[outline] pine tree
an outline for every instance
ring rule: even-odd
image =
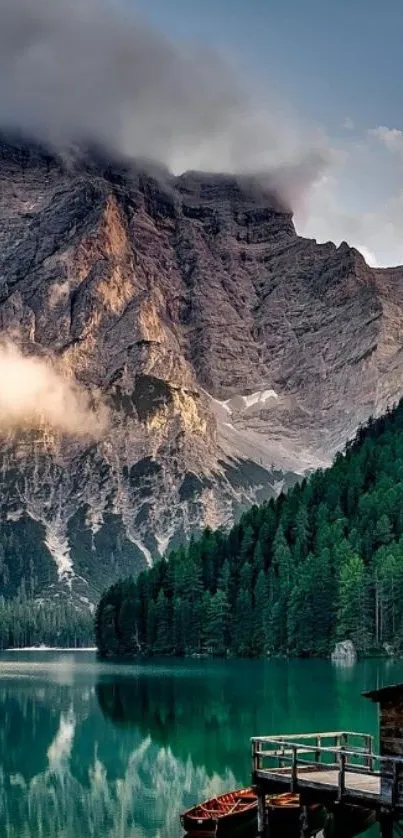
[[[267,653],[328,654],[336,638],[351,637],[362,652],[388,642],[403,650],[403,400],[394,411],[358,430],[357,439],[348,444],[345,456],[337,455],[331,469],[318,472],[260,508],[252,507],[228,533],[206,531],[200,539],[174,551],[167,562],[161,562],[138,578],[132,591],[124,582],[112,587],[101,599],[96,621],[97,641],[103,654],[126,653],[128,649],[147,649],[155,654],[193,654],[208,649],[211,654],[221,653],[223,648],[231,654],[258,655]],[[61,609],[43,622],[37,613],[27,613],[34,579],[12,534],[3,535],[0,523],[0,585],[11,584],[16,595],[15,605],[0,604],[0,644],[36,637],[39,629],[78,641],[81,631],[74,616]],[[221,643],[221,628],[229,621],[226,641]],[[15,560],[12,564],[8,559],[10,550]]]
[[[169,617],[169,602],[162,589],[161,591],[160,589],[155,606],[155,623],[156,627],[155,632],[154,653],[163,655],[172,653],[172,642]]]
[[[262,568],[258,574],[254,589],[253,629],[253,639],[252,641],[253,653],[259,656],[264,655],[267,650],[268,644],[268,629],[267,624],[269,599],[267,578]]]
[[[378,545],[384,545],[389,544],[393,537],[393,533],[391,523],[389,518],[385,513],[378,519],[375,530],[375,535],[376,541]]]
[[[226,594],[223,590],[218,590],[215,595],[209,598],[207,605],[207,616],[205,634],[205,645],[210,654],[214,656],[225,656],[227,652],[229,644],[229,638],[228,634],[229,626],[229,606]]]
[[[351,638],[358,649],[366,645],[367,630],[366,615],[366,587],[365,568],[361,557],[351,552],[343,562],[340,569],[339,586],[338,631],[339,638]]]
[[[253,528],[249,524],[244,530],[241,542],[240,555],[242,564],[243,563],[251,560],[254,552],[255,544],[255,537]]]
[[[247,657],[252,655],[252,634],[253,630],[252,623],[253,611],[250,591],[240,588],[236,599],[232,629],[232,644],[236,655],[243,657]]]
[[[136,633],[135,629],[136,625],[136,610],[134,598],[128,594],[121,604],[118,615],[118,630],[122,646],[125,650],[126,653],[135,653],[136,649]]]
[[[185,653],[186,647],[186,628],[184,608],[184,604],[182,598],[178,596],[174,598],[173,609],[172,644],[176,655],[181,656]]]

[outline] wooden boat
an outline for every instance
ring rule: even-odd
[[[286,793],[268,798],[266,802],[271,829],[273,835],[284,836],[300,836],[301,824],[302,812],[299,794]],[[322,829],[326,821],[327,813],[324,805],[313,803],[306,806],[306,815],[307,819],[306,830],[306,834],[313,836]]]
[[[220,834],[227,831],[231,831],[235,829],[253,827],[257,819],[257,796],[252,788],[246,788],[227,793],[198,804],[184,813],[180,817],[182,827],[189,836],[208,836]]]
[[[186,833],[190,836],[213,836],[236,832],[243,832],[250,831],[254,836],[257,825],[257,797],[253,788],[246,788],[218,796],[195,806],[181,815],[181,824]],[[285,835],[291,836],[300,834],[300,823],[301,809],[299,796],[292,794],[282,794],[267,798],[266,803],[271,821],[273,835],[277,835],[281,838]],[[322,805],[313,804],[307,807],[308,825],[308,834],[314,835],[325,825],[326,811]]]

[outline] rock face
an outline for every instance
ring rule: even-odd
[[[332,662],[337,663],[344,665],[352,665],[356,663],[357,659],[357,653],[354,645],[351,640],[347,640],[336,643],[335,648],[331,655]]]
[[[244,506],[274,494],[307,470],[326,465],[361,423],[397,400],[403,394],[403,269],[371,270],[356,249],[297,237],[290,212],[252,179],[192,173],[175,178],[162,169],[112,161],[98,152],[59,157],[36,145],[4,140],[0,141],[0,330],[26,353],[51,359],[110,409],[111,422],[108,432],[96,442],[62,438],[49,430],[0,437],[0,544],[0,595],[14,596],[23,584],[35,595],[66,591],[90,602],[110,580],[144,567],[174,544],[205,525],[228,525]]]

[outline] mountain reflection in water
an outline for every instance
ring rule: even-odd
[[[390,679],[382,664],[359,666],[352,675],[339,673],[326,662],[275,662],[181,663],[136,667],[99,665],[92,656],[84,653],[52,662],[43,654],[22,665],[17,655],[5,662],[0,656],[0,836],[14,838],[180,838],[179,813],[197,801],[250,782],[249,737],[257,733],[276,733],[329,728],[375,730],[377,713],[371,704],[360,699],[361,690]],[[403,664],[401,673],[394,672],[392,678],[403,677]],[[322,701],[316,700],[322,684]]]

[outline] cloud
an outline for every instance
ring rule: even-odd
[[[280,164],[267,175],[261,172],[260,177],[263,184],[266,180],[268,186],[274,193],[279,195],[286,206],[291,207],[293,211],[302,214],[307,211],[307,205],[312,189],[319,184],[324,176],[324,173],[331,164],[332,160],[332,149],[324,147],[313,149],[302,154],[300,159],[295,162],[291,161],[287,163]]]
[[[369,266],[377,268],[379,265],[376,257],[374,253],[364,245],[355,244],[356,249],[360,251],[365,260]]]
[[[352,121],[351,117],[347,116],[344,121],[343,126],[344,129],[348,131],[350,131],[354,130],[355,125],[353,119]]]
[[[403,262],[403,246],[401,242],[403,181],[402,176],[403,131],[379,125],[358,138],[351,114],[344,122],[344,134],[338,148],[318,129],[306,126],[276,95],[275,90],[262,88],[214,51],[183,42],[173,43],[119,0],[0,0],[0,129],[21,130],[63,149],[78,143],[100,143],[121,154],[164,163],[176,174],[191,169],[255,173],[295,213],[298,232],[322,240],[346,241],[362,250],[373,263]]]
[[[319,242],[334,241],[337,245],[344,241],[359,250],[371,267],[384,267],[403,264],[403,244],[401,232],[403,228],[403,190],[384,202],[375,205],[371,211],[346,210],[345,206],[346,202],[338,183],[330,177],[328,182],[321,183],[314,191],[310,199],[308,213],[302,218],[297,212],[296,223],[298,232],[302,235],[316,238]]]
[[[307,131],[271,93],[262,93],[252,81],[243,84],[234,69],[215,52],[192,45],[173,43],[148,24],[138,18],[118,0],[100,0],[0,0],[0,127],[28,132],[59,146],[79,142],[100,142],[126,155],[145,157],[165,163],[176,173],[189,169],[238,172],[275,171],[278,187],[283,174],[288,195],[293,191],[293,175],[296,180],[296,191],[307,189],[327,164],[326,142],[318,132]]]
[[[399,154],[403,154],[403,132],[398,129],[391,129],[386,126],[380,126],[368,130],[368,136],[374,138],[385,147],[388,151]]]
[[[98,438],[105,432],[108,422],[106,408],[100,407],[96,410],[92,407],[88,396],[75,381],[65,378],[59,370],[50,361],[30,356],[24,356],[16,345],[8,342],[0,345],[0,431],[6,432],[24,429],[43,429],[47,427],[60,434],[78,437]]]
[[[309,193],[307,210],[303,215],[297,210],[296,225],[299,233],[315,238],[320,242],[332,240],[338,245],[344,240],[361,251],[369,265],[376,267],[403,264],[403,130],[379,126],[368,130],[361,136],[344,144],[344,155],[333,156],[331,168],[314,184]]]

